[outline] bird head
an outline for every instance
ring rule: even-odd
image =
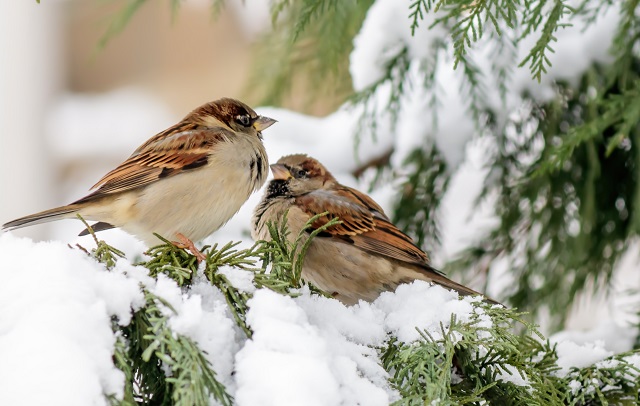
[[[270,166],[272,172],[276,181],[285,183],[290,195],[297,196],[317,190],[331,187],[337,182],[331,173],[319,162],[313,158],[303,154],[287,155],[279,159],[277,163]]]
[[[218,126],[226,128],[236,133],[244,134],[262,137],[261,132],[277,121],[268,117],[258,115],[254,110],[247,105],[235,99],[227,98],[223,98],[205,104],[191,112],[185,119],[204,125],[213,127]]]

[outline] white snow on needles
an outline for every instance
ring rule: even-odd
[[[399,396],[387,385],[387,377],[373,347],[382,343],[389,331],[407,343],[417,338],[416,325],[438,335],[440,322],[447,322],[454,313],[459,320],[469,319],[472,309],[468,299],[460,300],[446,290],[419,282],[400,287],[395,293],[384,293],[375,303],[346,307],[335,300],[311,296],[308,292],[294,299],[263,290],[254,291],[247,320],[255,333],[249,341],[235,325],[221,293],[200,277],[189,291],[184,291],[168,278],[149,279],[144,270],[121,260],[112,271],[107,271],[84,253],[61,242],[34,242],[7,234],[0,237],[0,405],[106,405],[105,394],[122,395],[124,375],[114,366],[111,356],[115,339],[110,327],[113,316],[122,324],[128,323],[132,312],[142,304],[141,284],[170,302],[178,314],[170,316],[173,329],[195,340],[208,356],[219,378],[240,405],[385,405]],[[453,70],[450,56],[438,60],[439,103],[435,111],[425,103],[426,96],[420,86],[413,86],[402,101],[397,129],[393,133],[387,121],[381,119],[376,140],[365,134],[357,148],[358,161],[353,156],[358,111],[344,107],[324,118],[316,118],[281,109],[261,108],[257,111],[280,121],[265,133],[265,143],[272,162],[285,154],[305,152],[321,160],[343,183],[359,186],[349,174],[359,163],[393,149],[392,164],[397,170],[409,151],[433,139],[456,174],[447,198],[458,206],[451,212],[444,212],[444,251],[450,256],[492,221],[489,210],[473,218],[475,200],[484,174],[480,168],[486,152],[482,143],[470,143],[475,128],[465,109],[460,72]],[[151,135],[173,120],[157,102],[128,89],[104,95],[85,96],[69,95],[52,115],[50,140],[59,159],[68,159],[70,155],[123,157]],[[483,42],[473,54],[483,74],[491,106],[505,117],[520,106],[520,91],[527,90],[543,101],[550,96],[553,79],[575,79],[594,61],[607,62],[607,48],[619,19],[613,8],[585,30],[580,22],[558,32],[552,67],[540,84],[531,80],[527,69],[515,70],[507,87],[513,90],[503,105],[498,97],[493,62],[518,63],[535,38],[530,36],[523,46],[499,60]],[[407,45],[412,61],[411,75],[419,75],[419,65],[431,63],[435,43],[447,34],[440,29],[428,30],[429,21],[425,21],[413,38],[408,30],[408,2],[378,0],[371,8],[357,38],[351,60],[351,73],[356,91],[365,88],[383,75],[382,66],[399,46]],[[572,366],[586,366],[631,346],[631,329],[606,321],[587,334],[564,333],[551,338],[557,341],[562,375]],[[245,247],[250,244],[247,233],[250,215],[261,195],[257,193],[223,229],[208,239],[206,243],[242,240]],[[101,238],[126,251],[129,259],[141,254],[144,247],[118,230],[102,233]],[[55,235],[58,240],[92,246],[90,239],[72,237],[81,226],[70,220],[56,225]],[[397,185],[388,185],[372,193],[385,209],[391,208]],[[250,275],[229,269],[223,270],[239,288],[253,293]],[[94,174],[69,188],[72,199],[83,195],[77,184],[90,185],[100,174]],[[109,139],[108,148],[83,131],[101,124],[92,135],[109,130],[102,139]],[[378,105],[385,106],[385,88],[376,96]]]

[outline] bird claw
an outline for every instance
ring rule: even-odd
[[[176,233],[176,236],[180,242],[172,241],[173,245],[179,248],[188,250],[197,258],[197,262],[199,263],[206,260],[206,256],[199,250],[196,247],[193,241],[188,238],[181,233]]]

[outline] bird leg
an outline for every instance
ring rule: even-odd
[[[188,249],[197,259],[199,263],[206,260],[205,255],[201,251],[197,249],[193,241],[188,238],[181,233],[176,233],[176,237],[178,238],[179,242],[172,241],[172,244],[179,248],[184,249]]]

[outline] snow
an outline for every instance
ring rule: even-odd
[[[439,286],[432,286],[419,280],[410,284],[403,284],[398,287],[395,295],[387,292],[381,294],[376,303],[387,315],[385,319],[385,327],[401,341],[407,343],[418,340],[420,335],[417,329],[425,329],[433,334],[434,339],[442,339],[440,328],[441,324],[445,329],[449,326],[451,319],[451,314],[456,314],[459,322],[468,322],[473,311],[469,299],[459,300],[452,300],[457,298],[457,294]],[[412,310],[424,308],[439,308],[439,312],[416,312]]]
[[[364,404],[379,405],[389,404],[386,392],[359,375],[356,362],[341,353],[342,348],[331,344],[322,330],[310,323],[303,309],[296,305],[294,300],[269,291],[260,290],[249,303],[251,309],[247,317],[247,321],[254,331],[253,337],[236,356],[237,364],[236,370],[239,387],[237,394],[237,402],[241,405],[267,405],[300,404],[321,405],[354,404],[356,400]]]
[[[561,368],[556,372],[559,377],[566,376],[572,367],[579,368],[587,367],[612,355],[614,352],[608,351],[604,348],[604,342],[600,340],[584,344],[578,344],[568,340],[557,343],[557,348],[558,358],[557,365]]]
[[[134,266],[124,259],[118,260],[113,270],[107,271],[83,252],[59,242],[35,242],[5,234],[0,237],[0,277],[5,282],[0,288],[0,355],[0,404],[31,404],[68,405],[105,404],[104,394],[122,395],[124,375],[113,365],[112,354],[116,336],[111,329],[111,318],[115,316],[121,325],[127,324],[133,311],[143,304],[141,285],[167,301],[171,307],[160,306],[173,331],[190,338],[203,350],[220,380],[239,405],[348,404],[387,405],[399,396],[388,384],[388,373],[382,368],[377,348],[383,347],[390,333],[406,344],[420,340],[416,327],[438,339],[453,317],[460,322],[467,322],[477,315],[483,327],[491,327],[491,322],[481,309],[474,309],[471,298],[458,299],[455,293],[422,281],[401,285],[396,292],[383,293],[376,301],[348,307],[333,299],[312,295],[305,287],[295,299],[264,289],[253,290],[246,321],[254,332],[251,340],[237,327],[221,292],[209,284],[202,274],[198,274],[191,288],[182,289],[171,279],[161,274],[155,279],[149,277],[144,268]],[[615,337],[620,333],[609,325],[572,341],[557,334],[560,376],[564,376],[571,368],[591,365],[613,354],[605,345],[606,335]],[[528,382],[515,371],[500,374],[500,379],[522,385]],[[242,270],[234,281],[238,286],[247,285],[251,279]],[[29,390],[35,382],[39,391]]]
[[[4,233],[0,238],[0,272],[3,282],[0,286],[0,354],[0,404],[13,405],[57,404],[75,405],[106,404],[103,394],[123,395],[124,374],[113,365],[112,356],[115,337],[111,330],[111,317],[116,316],[122,324],[129,324],[131,309],[142,305],[142,295],[135,280],[129,279],[119,272],[108,272],[80,250],[69,248],[62,242],[35,243],[27,239],[19,239]]]

